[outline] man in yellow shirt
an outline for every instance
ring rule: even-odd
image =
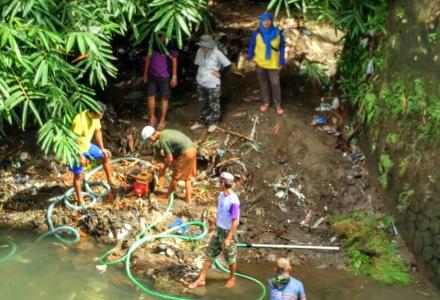
[[[81,190],[81,185],[83,169],[89,162],[89,160],[102,159],[103,166],[109,185],[113,185],[110,161],[111,155],[110,151],[104,148],[100,120],[106,110],[106,105],[101,102],[97,102],[99,109],[97,112],[87,110],[76,115],[72,123],[72,130],[78,137],[78,142],[81,153],[79,164],[78,163],[68,168],[74,173],[73,186],[80,206],[85,205]],[[94,135],[97,145],[90,143]]]
[[[256,63],[256,72],[262,96],[262,103],[260,107],[260,112],[266,112],[270,105],[271,99],[278,115],[283,115],[284,111],[281,104],[280,68],[285,65],[285,43],[283,35],[281,31],[273,25],[273,16],[269,13],[263,13],[260,18],[259,28],[253,32],[248,51],[248,59]]]

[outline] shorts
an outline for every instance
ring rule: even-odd
[[[170,99],[171,95],[170,78],[171,77],[162,77],[151,75],[148,76],[147,91],[147,96],[150,97],[157,96],[161,99]]]
[[[82,154],[85,158],[89,160],[102,159],[104,156],[104,154],[100,148],[94,144],[90,144],[90,146],[87,152],[85,152]],[[72,166],[74,167],[69,166],[69,169],[72,173],[77,174],[81,174],[83,171],[83,167],[79,165],[79,161]]]
[[[173,173],[172,177],[176,180],[186,180],[184,181],[192,180],[196,177],[197,169],[197,148],[190,148],[183,151],[175,160],[172,165],[172,169]]]
[[[225,230],[217,226],[215,236],[211,239],[207,248],[205,254],[210,260],[213,260],[222,252],[226,263],[229,265],[235,264],[237,256],[237,244],[236,235],[232,238],[230,246],[228,249],[224,249],[223,246],[225,240],[229,234],[229,230]]]

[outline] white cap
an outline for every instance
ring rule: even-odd
[[[222,172],[220,176],[220,180],[230,184],[233,184],[234,182],[235,177],[230,173],[226,172]]]
[[[149,138],[153,135],[155,131],[154,127],[150,126],[147,126],[143,128],[141,133],[142,137],[143,140],[147,140]]]

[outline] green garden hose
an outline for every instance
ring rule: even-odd
[[[161,218],[149,225],[141,232],[136,235],[136,241],[128,250],[126,254],[117,260],[109,261],[106,260],[109,255],[114,252],[115,248],[110,249],[99,257],[99,261],[100,265],[110,265],[125,262],[126,271],[130,280],[143,291],[151,295],[165,299],[176,300],[189,300],[189,298],[174,296],[159,292],[145,286],[134,277],[131,272],[131,264],[130,259],[133,252],[146,243],[159,239],[166,238],[174,238],[186,241],[196,241],[202,239],[207,233],[207,227],[203,222],[197,221],[193,221],[181,224],[158,234],[152,235],[146,235],[152,228],[161,222],[163,218]],[[84,206],[78,206],[69,202],[69,198],[74,192],[73,187],[66,191],[64,195],[55,197],[49,200],[51,202],[46,213],[49,231],[38,237],[34,243],[23,252],[21,254],[28,252],[37,243],[48,236],[53,235],[62,242],[71,244],[79,241],[80,237],[79,233],[74,227],[66,226],[55,227],[52,220],[52,215],[55,205],[62,202],[70,209],[75,210],[86,209],[94,205],[104,197],[110,193],[111,187],[105,183],[89,183],[88,180],[98,171],[102,169],[102,164],[88,172],[85,177],[84,182],[85,192],[82,194],[89,197],[93,200],[88,204]],[[201,233],[191,236],[171,234],[181,228],[188,226],[197,226],[202,230]],[[15,255],[17,248],[15,244],[11,241],[0,241],[0,243],[10,247],[10,251],[5,256],[0,258],[0,263],[8,260]],[[237,273],[236,276],[252,281],[261,287],[262,291],[260,295],[257,299],[264,299],[267,293],[266,288],[263,283],[252,277]],[[133,157],[127,157],[123,158],[115,158],[109,162],[114,163],[121,161],[138,161],[142,163],[149,163],[140,159]],[[166,216],[171,211],[174,200],[173,192],[170,196],[166,210],[162,216]],[[97,184],[104,186],[104,192],[100,193],[93,192],[90,186]],[[225,273],[230,273],[216,259],[215,262],[216,266]],[[62,233],[71,233],[69,237],[59,234]],[[247,244],[239,244],[240,248]]]
[[[1,240],[0,243],[0,245],[10,248],[8,253],[7,254],[0,258],[0,263],[4,262],[8,260],[13,256],[14,256],[17,250],[16,244],[11,241],[5,240]]]

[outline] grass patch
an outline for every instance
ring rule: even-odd
[[[381,214],[367,215],[363,213],[356,213],[351,216],[343,216],[339,215],[332,218],[332,226],[336,233],[344,238],[344,244],[350,264],[349,270],[357,274],[369,276],[381,282],[388,284],[398,284],[405,285],[410,283],[412,278],[408,267],[403,259],[398,253],[396,249],[392,243],[392,239],[388,231],[393,221],[393,218]]]

